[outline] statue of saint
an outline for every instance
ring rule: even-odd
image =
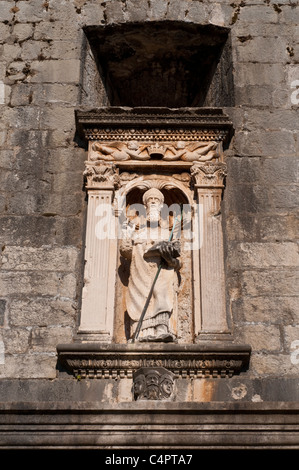
[[[174,330],[172,315],[175,308],[176,296],[178,285],[178,271],[182,265],[179,260],[180,252],[180,240],[169,241],[170,233],[168,221],[164,225],[161,216],[161,211],[164,201],[164,196],[157,188],[151,188],[144,193],[143,200],[146,210],[146,224],[142,227],[132,227],[130,232],[127,228],[127,233],[122,240],[120,248],[121,255],[131,260],[129,281],[126,296],[126,307],[130,320],[130,334],[132,339],[158,269],[162,262],[161,269],[153,290],[152,296],[142,323],[141,329],[138,337],[138,341],[148,342],[152,341],[168,342],[175,341],[176,337]]]

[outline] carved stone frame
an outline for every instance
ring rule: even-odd
[[[88,204],[84,282],[80,322],[74,345],[58,345],[59,358],[68,369],[83,376],[94,374],[98,377],[127,376],[122,370],[130,370],[129,375],[134,374],[135,368],[124,369],[114,364],[122,363],[126,354],[132,355],[131,346],[115,344],[114,326],[115,322],[115,288],[117,260],[117,237],[103,238],[96,236],[96,213],[101,204],[107,205],[112,228],[115,217],[119,215],[116,203],[118,197],[128,194],[134,187],[151,185],[153,181],[153,174],[158,174],[159,185],[176,187],[193,207],[193,228],[203,240],[199,248],[192,250],[192,284],[194,339],[190,344],[174,344],[170,353],[167,345],[150,345],[142,354],[146,356],[145,363],[136,363],[136,367],[147,367],[150,355],[157,351],[164,367],[180,360],[182,352],[188,351],[188,361],[184,363],[183,376],[190,377],[196,368],[196,376],[204,376],[207,369],[212,376],[229,376],[243,369],[249,364],[250,346],[234,345],[230,319],[226,310],[223,244],[220,203],[225,185],[226,167],[223,157],[223,147],[228,144],[232,131],[232,124],[221,109],[211,108],[170,109],[165,108],[111,108],[76,111],[77,131],[88,143],[88,157],[84,174],[88,199]],[[217,152],[194,156],[193,149],[200,145],[204,146],[212,143]],[[189,160],[181,156],[186,154],[173,151],[174,144],[182,140],[188,151]],[[167,145],[174,154],[174,159],[165,158]],[[129,143],[134,142],[134,152],[130,153]],[[210,360],[208,369],[198,364],[204,364]],[[140,344],[131,345],[141,351]],[[219,343],[222,357],[219,363]],[[113,359],[107,359],[107,350]],[[185,182],[182,175],[187,175]],[[200,206],[201,214],[197,213]]]

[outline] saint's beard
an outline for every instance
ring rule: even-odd
[[[160,221],[161,211],[159,206],[150,206],[147,211],[147,221],[151,223],[157,223]]]

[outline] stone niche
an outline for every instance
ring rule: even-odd
[[[250,346],[235,344],[233,336],[233,325],[226,307],[221,201],[225,185],[226,169],[223,153],[231,138],[232,124],[220,108],[194,108],[107,107],[76,111],[77,131],[88,143],[88,153],[84,175],[88,204],[85,249],[84,281],[79,326],[73,343],[58,345],[59,362],[75,376],[118,379],[125,378],[133,380],[132,399],[172,399],[176,378],[229,377],[246,369],[249,363]],[[143,314],[143,322],[138,321]]]

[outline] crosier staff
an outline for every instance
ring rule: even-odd
[[[156,283],[163,265],[163,261],[161,261],[158,267],[158,269],[154,279],[148,296],[143,309],[133,336],[131,342],[134,343],[136,339],[137,339],[141,329],[142,323],[144,318],[151,299],[154,289]],[[175,218],[174,222],[168,241],[172,241],[173,236],[175,227],[178,220],[179,218],[181,223],[182,219],[183,213],[183,208],[181,205],[181,211],[180,215]]]

